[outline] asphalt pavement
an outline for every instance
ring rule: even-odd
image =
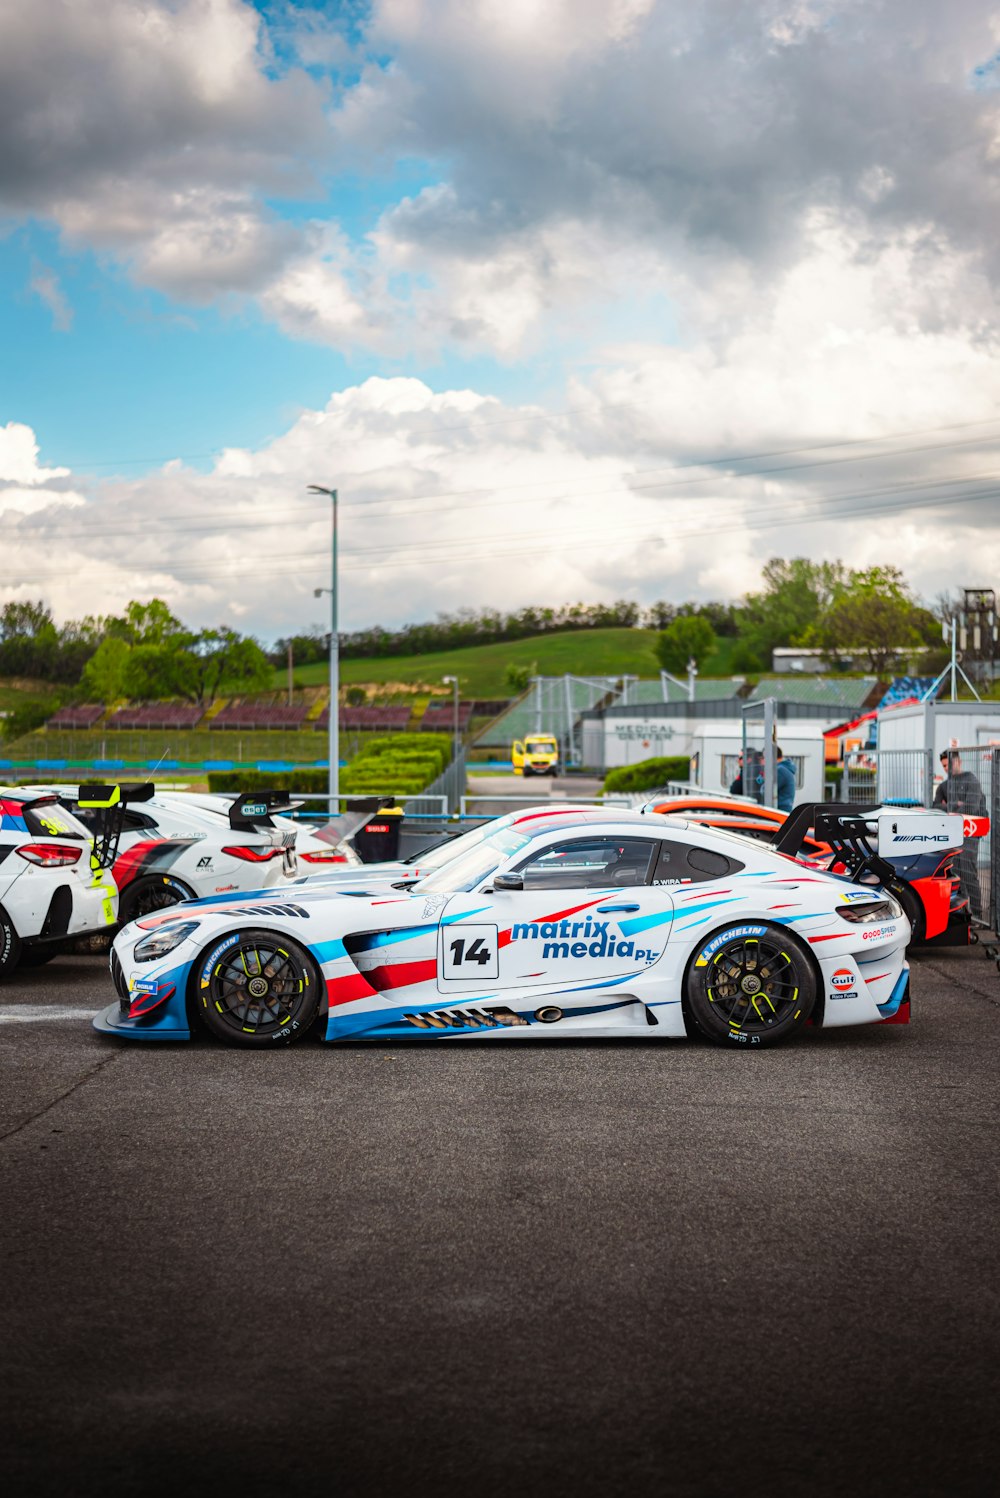
[[[88,1018],[111,998],[100,958],[61,958],[0,988],[0,1242],[7,1294],[2,1323],[0,1481],[14,1494],[217,1494],[522,1494],[817,1495],[978,1494],[994,1487],[998,1334],[997,1103],[1000,974],[975,950],[916,961],[912,1025],[810,1033],[784,1050],[732,1053],[690,1043],[426,1042],[243,1053],[208,1044],[132,1047],[96,1036]]]

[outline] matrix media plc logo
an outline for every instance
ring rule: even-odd
[[[847,969],[839,969],[832,974],[831,982],[834,989],[841,991],[847,990],[853,987],[855,979],[853,973]]]

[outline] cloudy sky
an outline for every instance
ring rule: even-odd
[[[193,623],[231,622],[267,639],[323,619],[330,547],[329,502],[308,495],[310,482],[341,491],[341,627],[390,624],[481,604],[739,596],[775,553],[899,564],[926,598],[948,587],[1000,585],[1000,8],[987,0],[335,0],[0,0],[0,599],[46,597],[60,618],[100,612],[157,592]]]

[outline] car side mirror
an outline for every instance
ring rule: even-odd
[[[520,873],[503,873],[495,876],[493,882],[493,890],[498,891],[523,891],[523,879]]]

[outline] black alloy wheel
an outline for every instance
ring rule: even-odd
[[[789,932],[778,925],[755,922],[716,933],[693,955],[685,979],[684,1009],[696,1029],[711,1042],[750,1047],[780,1043],[804,1026],[814,1006],[817,990],[812,963]]]
[[[288,937],[264,930],[248,930],[233,934],[206,950],[191,971],[198,1013],[209,1031],[231,1044],[251,1047],[287,1043],[302,1038],[315,1020],[319,1008],[321,985],[318,970],[309,955]]]
[[[136,880],[126,886],[119,899],[119,924],[123,926],[134,920],[172,906],[190,897],[190,893],[175,881],[162,876],[151,875]]]

